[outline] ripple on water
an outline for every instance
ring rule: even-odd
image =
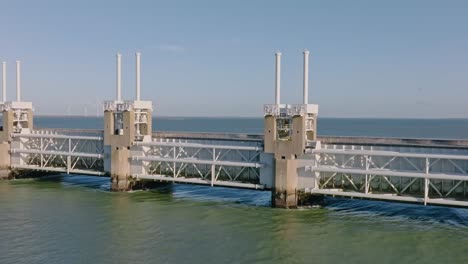
[[[323,263],[360,263],[367,262],[392,263],[399,262],[426,263],[430,262],[459,263],[468,257],[465,248],[468,236],[467,226],[468,210],[382,202],[328,198],[324,207],[296,210],[270,209],[270,193],[262,192],[191,185],[167,185],[153,190],[128,193],[108,193],[109,183],[107,178],[64,176],[40,180],[0,182],[0,263],[120,263],[124,262],[141,263],[209,263],[309,263],[313,261]]]

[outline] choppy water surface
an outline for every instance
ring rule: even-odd
[[[330,198],[323,208],[311,208],[295,210],[270,209],[270,193],[264,192],[176,184],[164,186],[154,190],[128,193],[110,193],[108,178],[73,176],[61,176],[44,179],[5,181],[0,182],[0,263],[255,263],[468,263],[468,210],[462,209]],[[62,127],[71,127],[70,121],[62,120]]]

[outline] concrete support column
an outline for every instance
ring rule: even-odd
[[[123,147],[116,147],[111,149],[111,191],[126,191],[131,190],[133,186],[132,181],[130,178],[131,173],[130,168],[130,161],[129,163],[130,155],[130,149]]]
[[[264,152],[269,153],[274,153],[274,148],[275,150],[274,143],[275,141],[277,136],[276,123],[276,119],[274,116],[270,115],[265,117],[264,122]]]
[[[292,140],[291,140],[296,153],[300,155],[304,154],[304,152],[307,140],[306,124],[306,120],[304,116],[295,116],[293,117],[292,118],[292,122],[293,126],[292,127],[293,131],[291,136]]]
[[[150,138],[152,134],[151,122],[152,116],[152,107],[151,102],[143,101],[110,101],[105,104],[104,121],[104,136],[105,156],[104,167],[105,171],[109,173],[111,180],[111,191],[128,191],[137,188],[145,187],[139,182],[135,181],[132,177],[133,172],[132,167],[136,167],[131,158],[132,151],[137,147],[133,145],[137,141]]]
[[[10,155],[10,143],[8,142],[3,142],[1,143],[0,144],[0,179],[9,179],[11,174],[10,167],[10,160],[11,162]]]
[[[0,179],[9,179],[14,177],[11,168],[12,157],[10,151],[12,147],[12,134],[19,133],[25,129],[33,130],[33,119],[32,104],[27,102],[5,102],[0,105],[3,122],[2,121],[0,132]]]
[[[303,185],[308,181],[313,180],[313,177],[308,175],[305,169],[308,160],[312,160],[306,153],[306,147],[311,144],[315,137],[316,128],[306,123],[311,120],[312,113],[306,113],[298,111],[297,114],[284,116],[271,114],[265,116],[264,125],[264,149],[265,153],[271,153],[274,157],[274,171],[272,179],[272,206],[279,208],[295,208],[299,205],[303,205],[310,201],[310,195],[305,194]],[[289,128],[276,126],[282,123],[293,125]],[[307,106],[301,106],[296,109],[308,109]],[[284,135],[280,138],[278,130],[281,130]],[[284,113],[289,111],[281,110]],[[307,183],[308,187],[313,186]],[[290,119],[286,123],[285,120]],[[267,182],[265,178],[264,182]]]
[[[298,182],[297,171],[297,161],[294,157],[284,158],[280,157],[279,159],[275,157],[275,172],[274,189],[272,193],[272,203],[273,207],[282,208],[297,208],[297,186]]]
[[[3,111],[2,116],[3,114],[3,121],[2,128],[0,132],[0,179],[9,179],[11,174],[10,167],[11,162],[10,153],[11,146],[10,142],[11,138],[10,134],[12,131],[13,121],[12,123],[13,117],[13,113],[10,111]]]
[[[104,114],[104,141],[106,158],[105,163],[105,170],[110,174],[111,182],[111,191],[127,191],[132,189],[132,182],[130,178],[131,174],[130,167],[130,149],[134,139],[134,119],[132,118],[133,110],[121,112],[113,111],[106,111]],[[123,126],[121,128],[117,124],[118,122],[122,122]]]

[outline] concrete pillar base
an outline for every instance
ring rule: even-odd
[[[5,180],[11,179],[10,160],[10,152],[9,154],[10,148],[10,144],[6,142],[2,142],[1,144],[0,142],[0,179]],[[5,136],[3,132],[2,137]]]
[[[116,147],[111,150],[111,162],[112,166],[111,171],[111,191],[116,191],[118,192],[123,191],[127,191],[132,190],[133,181],[130,177],[130,164],[129,166],[130,150],[125,147]]]
[[[111,185],[110,190],[114,192],[123,192],[133,190],[133,185],[131,181],[132,180],[125,177],[119,177],[118,175],[114,175],[112,176],[111,177]]]
[[[287,159],[282,159],[287,157],[282,157],[279,159],[275,159],[275,178],[274,187],[272,194],[272,206],[279,208],[297,208],[297,197],[296,193],[297,183],[297,160],[290,157]]]
[[[295,192],[288,192],[284,190],[273,189],[272,192],[272,207],[276,208],[280,208],[293,209],[297,208],[297,196]]]
[[[0,169],[0,180],[8,180],[12,179],[11,172],[9,169]]]
[[[111,177],[111,191],[116,192],[123,192],[135,190],[143,190],[152,189],[164,186],[170,185],[171,183],[160,182],[147,180],[144,181],[138,180],[133,179],[129,177],[128,178],[113,176],[115,177]]]
[[[276,208],[295,209],[299,207],[316,206],[323,206],[325,202],[323,195],[319,195],[303,192],[305,191],[297,191],[293,193],[289,193],[289,195],[286,191],[272,190],[272,207]]]

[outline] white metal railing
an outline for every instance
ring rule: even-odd
[[[316,186],[311,192],[319,194],[348,196],[374,199],[397,200],[415,202],[421,202],[425,204],[440,204],[462,206],[468,206],[466,199],[468,176],[468,154],[455,152],[449,153],[421,153],[400,151],[364,149],[353,149],[359,146],[352,146],[352,149],[347,149],[343,145],[341,150],[334,145],[334,149],[316,149],[309,152],[315,155],[315,165],[309,168],[316,174]]]
[[[141,110],[143,109],[152,110],[152,102],[150,101],[137,101],[127,100],[125,101],[105,101],[104,104],[104,111],[114,111],[121,112],[133,110]]]
[[[201,184],[260,189],[265,187],[259,184],[259,169],[263,166],[260,162],[260,154],[264,149],[255,142],[244,142],[230,145],[219,142],[187,141],[186,140],[157,140],[149,142],[136,142],[134,147],[132,147],[132,155],[131,159],[136,168],[142,168],[142,170],[133,172],[133,177],[137,179],[150,179],[164,181],[192,183]]]
[[[64,139],[75,140],[73,139],[82,140],[87,140],[102,141],[104,137],[100,136],[85,136],[71,135],[51,134],[41,134],[36,133],[32,134],[12,134],[12,137],[25,138],[49,138],[60,139]]]
[[[263,150],[263,148],[257,145],[252,146],[238,145],[227,145],[205,144],[200,143],[180,142],[163,142],[153,141],[151,142],[135,142],[135,145],[140,146],[155,146],[176,147],[199,148],[222,149],[240,150],[255,151],[259,151]]]
[[[312,104],[265,104],[264,107],[264,115],[266,116],[271,115],[277,117],[283,114],[290,117],[308,114],[317,114],[318,112],[318,105]]]
[[[85,136],[49,133],[44,131],[39,131],[42,133],[12,134],[13,139],[11,151],[12,155],[11,168],[59,172],[80,174],[103,175],[103,162],[104,156],[103,137],[101,132],[95,136]]]
[[[268,104],[264,105],[264,115],[267,116],[269,115],[274,116],[279,116],[280,114],[281,105],[273,104]]]
[[[287,111],[288,115],[291,116],[295,116],[300,115],[307,114],[307,105],[297,104],[293,105],[290,105],[290,106]]]

